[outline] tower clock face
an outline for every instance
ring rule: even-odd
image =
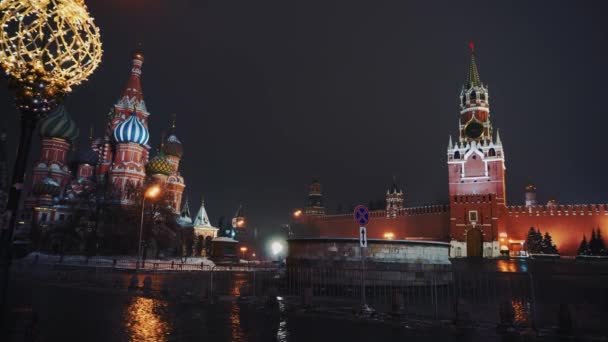
[[[480,123],[476,121],[472,121],[465,126],[464,132],[467,137],[471,139],[478,139],[483,133],[483,125]]]

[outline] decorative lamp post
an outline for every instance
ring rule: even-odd
[[[136,273],[138,269],[142,258],[141,247],[142,249],[142,236],[144,219],[145,199],[148,198],[152,199],[157,197],[161,191],[160,187],[157,185],[153,185],[147,189],[144,193],[142,197],[142,204],[141,215],[139,235],[138,249],[136,267]]]
[[[2,231],[0,244],[4,279],[0,296],[0,309],[4,308],[11,258],[10,247],[15,226],[32,135],[38,121],[52,111],[63,98],[75,86],[86,80],[98,66],[101,60],[102,52],[99,30],[88,12],[83,0],[1,0],[0,5],[0,65],[9,79],[9,87],[15,91],[15,102],[21,118],[21,131],[18,150],[13,172],[7,208],[10,218],[6,227]]]

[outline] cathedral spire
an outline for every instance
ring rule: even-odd
[[[203,200],[201,204],[201,206],[195,218],[194,222],[194,226],[196,227],[203,226],[210,227],[210,221],[207,212],[206,212],[204,200]]]
[[[138,49],[131,54],[132,60],[132,64],[131,73],[126,85],[123,91],[122,97],[128,97],[128,99],[132,101],[135,99],[137,103],[143,101],[143,94],[140,81],[144,59],[143,53]]]

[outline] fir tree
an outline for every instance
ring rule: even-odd
[[[547,232],[546,232],[543,238],[542,248],[541,253],[546,254],[558,254],[557,247],[553,244],[551,235]]]
[[[542,234],[533,227],[531,227],[528,233],[526,241],[526,250],[527,250],[529,254],[536,254],[541,253],[542,241]]]
[[[601,234],[600,228],[599,227],[597,228],[596,239],[597,243],[598,255],[603,255],[601,256],[607,255],[607,252],[605,243]]]
[[[598,245],[598,241],[596,235],[595,229],[592,229],[592,233],[591,238],[588,245],[589,247],[589,255],[598,255],[599,251]]]
[[[578,255],[589,255],[590,253],[590,252],[588,244],[586,237],[586,235],[584,235],[579,247],[578,251]]]

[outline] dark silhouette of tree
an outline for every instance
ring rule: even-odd
[[[581,255],[590,255],[590,251],[587,239],[586,240],[586,235],[584,235],[582,240],[579,246],[578,253],[576,254]]]
[[[589,255],[598,256],[602,256],[607,254],[606,249],[605,241],[603,239],[600,228],[596,229],[598,230],[592,229],[592,234],[591,239],[588,246],[589,251]]]
[[[186,228],[182,228],[179,232],[181,244],[181,255],[185,257],[191,257],[193,253],[193,250],[196,238],[192,227],[188,227]]]
[[[601,234],[601,231],[599,227],[597,228],[596,237],[597,243],[598,255],[603,256],[607,255],[608,254],[607,252],[605,243]]]
[[[198,235],[196,238],[194,249],[195,251],[195,256],[201,256],[203,248],[204,248],[204,240],[203,236]]]
[[[537,230],[533,227],[532,226],[529,230],[525,244],[526,246],[526,250],[527,250],[529,254],[538,254],[542,252],[542,239],[543,241],[542,235],[539,230]]]
[[[557,248],[555,244],[553,244],[552,238],[548,231],[546,232],[542,240],[541,249],[541,253],[546,254],[558,254],[558,252]]]

